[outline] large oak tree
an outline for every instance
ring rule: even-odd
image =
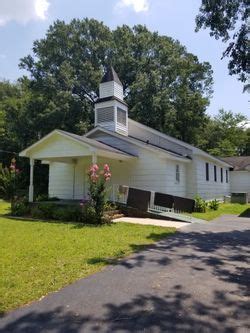
[[[56,21],[49,29],[45,37],[34,42],[33,54],[25,57],[21,60],[20,66],[28,71],[30,82],[29,87],[33,97],[27,110],[29,118],[33,121],[35,135],[30,140],[35,140],[55,128],[59,128],[78,133],[85,133],[93,125],[93,106],[98,94],[98,86],[106,66],[111,63],[118,73],[120,78],[124,85],[126,100],[129,105],[130,117],[152,127],[191,143],[196,143],[198,134],[206,120],[205,112],[211,92],[212,78],[212,70],[208,62],[201,63],[196,56],[190,53],[178,42],[169,37],[160,35],[156,32],[149,31],[145,26],[137,25],[132,28],[126,25],[119,27],[112,31],[101,22],[91,19],[78,20],[74,19],[68,24],[62,21]]]

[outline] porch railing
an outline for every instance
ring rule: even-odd
[[[113,184],[112,188],[112,192],[110,196],[110,200],[114,202],[125,204],[127,203],[128,194],[129,188],[129,186],[125,185]],[[151,192],[150,201],[148,209],[151,211],[159,212],[174,212],[174,210],[173,208],[169,208],[157,205],[154,204],[154,200],[155,192],[153,191],[149,191]],[[142,190],[141,187],[140,190]]]

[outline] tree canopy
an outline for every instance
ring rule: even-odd
[[[238,75],[239,79],[244,82],[247,78],[247,74],[249,74],[248,57],[248,29],[247,25],[249,2],[248,0],[202,0],[199,13],[196,18],[196,32],[202,28],[210,28],[210,35],[215,37],[217,39],[222,39],[223,42],[228,43],[226,48],[223,53],[222,58],[226,57],[230,58],[228,65],[230,75]]]
[[[112,64],[118,73],[120,78],[124,85],[126,100],[129,105],[130,117],[152,127],[191,143],[196,143],[199,130],[203,127],[206,120],[205,110],[209,102],[209,97],[212,91],[212,70],[208,62],[201,63],[195,55],[187,52],[186,48],[177,41],[170,38],[148,30],[145,26],[137,25],[132,28],[126,25],[119,27],[112,31],[101,22],[91,19],[78,20],[74,19],[68,24],[62,21],[56,21],[49,29],[45,38],[34,42],[33,53],[21,59],[20,66],[28,71],[30,75],[29,89],[32,93],[33,115],[34,127],[40,130],[32,140],[37,140],[38,134],[43,135],[56,127],[78,133],[83,133],[89,129],[93,122],[93,104],[97,97],[99,83],[107,65]]]
[[[250,154],[249,147],[250,149],[250,130],[244,129],[244,123],[247,119],[241,113],[234,114],[230,111],[225,111],[224,109],[220,109],[218,113],[215,117],[210,118],[206,126],[200,136],[199,146],[213,155],[218,156],[229,156],[246,155]]]

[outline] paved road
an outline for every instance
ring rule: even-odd
[[[182,228],[177,235],[159,242],[154,246],[134,255],[114,266],[110,266],[101,272],[79,281],[55,293],[49,295],[39,302],[34,303],[11,313],[0,320],[0,332],[30,333],[45,332],[55,333],[98,332],[106,333],[117,332],[145,332],[149,333],[162,332],[206,332],[245,333],[250,331],[249,272],[250,230],[250,219],[231,216],[226,216],[212,222],[204,224],[195,224]]]

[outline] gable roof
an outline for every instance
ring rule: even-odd
[[[234,171],[245,171],[245,170],[249,171],[250,169],[250,156],[233,156],[231,157],[222,157],[221,159],[226,162],[232,165]]]
[[[125,136],[120,134],[116,132],[110,131],[100,126],[96,126],[96,127],[87,133],[86,132],[85,137],[89,137],[88,136],[93,134],[98,131],[100,131],[107,134],[118,138],[122,140],[133,144],[152,151],[155,152],[163,153],[163,154],[168,156],[168,158],[185,162],[190,162],[190,158],[187,157],[177,153],[173,152],[162,147],[157,146],[146,142],[142,140],[129,136]]]
[[[119,156],[130,157],[137,157],[133,155],[115,148],[108,145],[100,142],[94,139],[91,139],[84,136],[80,136],[72,133],[61,130],[56,129],[48,134],[38,141],[21,152],[19,154],[20,156],[24,156],[28,157],[30,152],[36,147],[43,142],[47,140],[51,137],[56,134],[66,137],[83,144],[86,146],[93,148],[95,150],[104,151],[115,154],[119,154]]]
[[[117,83],[122,86],[122,84],[119,78],[117,73],[115,71],[113,67],[114,66],[108,66],[108,67],[105,74],[104,75],[101,81],[101,83],[103,83],[113,81]]]

